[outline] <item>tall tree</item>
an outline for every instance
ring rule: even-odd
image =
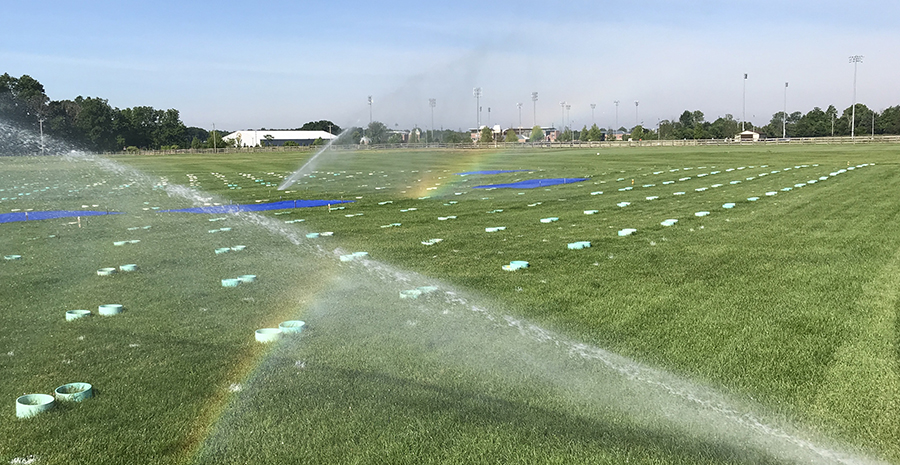
[[[49,99],[46,95],[42,84],[28,75],[24,75],[19,78],[12,77],[7,72],[0,76],[0,117],[18,126],[26,128],[37,128],[39,119],[46,116],[48,108]]]
[[[542,129],[539,125],[535,125],[532,129],[530,140],[534,142],[539,141],[543,141],[545,135]]]
[[[480,136],[480,142],[493,142],[493,132],[491,128],[487,126],[485,126],[481,129]]]
[[[369,140],[371,144],[379,144],[386,143],[389,136],[388,132],[388,128],[382,123],[378,121],[373,121],[367,127],[365,135]]]
[[[318,121],[308,122],[299,128],[299,130],[319,130],[329,132],[335,135],[341,134],[342,130],[339,126],[328,120],[320,120]]]

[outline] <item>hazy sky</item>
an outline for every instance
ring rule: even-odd
[[[50,0],[5,8],[0,37],[0,71],[17,77],[27,73],[43,83],[51,100],[72,99],[79,95],[106,98],[113,107],[149,106],[178,109],[186,125],[220,129],[293,128],[311,120],[328,119],[342,126],[365,125],[369,119],[368,95],[373,95],[373,117],[391,127],[432,126],[428,98],[435,98],[434,123],[437,128],[467,128],[476,125],[476,102],[471,89],[482,87],[482,122],[501,125],[519,125],[518,103],[522,103],[522,125],[533,125],[532,92],[538,92],[536,123],[558,126],[562,119],[561,100],[572,105],[568,117],[576,128],[592,122],[590,103],[596,103],[595,120],[601,128],[616,124],[615,100],[619,100],[618,125],[632,127],[636,120],[634,100],[639,100],[637,120],[654,127],[659,119],[675,118],[686,109],[703,111],[708,121],[729,113],[740,120],[746,72],[746,120],[762,125],[784,106],[784,83],[788,81],[787,106],[789,113],[833,104],[841,110],[852,105],[853,65],[847,62],[850,55],[866,56],[858,68],[857,100],[877,110],[900,104],[900,3],[896,0],[812,0],[591,2],[482,1],[428,2],[315,1],[203,2],[160,0],[140,2]]]

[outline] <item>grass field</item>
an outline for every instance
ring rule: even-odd
[[[863,463],[870,459],[900,464],[900,327],[897,320],[900,265],[897,145],[708,148],[634,148],[622,150],[357,152],[324,153],[310,174],[283,192],[275,188],[311,154],[180,155],[112,158],[113,164],[76,159],[0,157],[0,210],[106,209],[124,214],[0,224],[0,255],[22,255],[0,263],[0,390],[8,404],[0,413],[0,462],[69,463]],[[97,398],[24,419],[15,418],[13,400],[24,393],[51,393],[56,386],[77,381],[93,383]],[[355,200],[338,206],[231,215],[160,213],[201,203],[252,203],[289,199]],[[845,461],[818,455],[804,442],[766,436],[688,398],[703,392],[747,418],[765,418],[788,435],[849,455]],[[253,330],[300,318],[310,326],[301,336],[265,346],[254,341]],[[589,177],[589,181],[535,189],[475,189],[478,185],[563,177]],[[64,311],[121,302],[125,314],[65,322]],[[399,290],[434,284],[439,290],[414,300],[399,298]],[[99,278],[98,268],[137,263],[140,271]],[[256,273],[257,282],[223,289],[220,279]],[[490,169],[527,171],[462,177],[453,173]],[[510,272],[500,269],[514,259],[529,261],[530,268]],[[368,251],[368,260],[341,262],[338,255]],[[213,249],[240,244],[248,249],[216,255]],[[612,351],[600,364],[582,352]],[[569,251],[567,243],[590,240],[591,248]],[[328,231],[335,236],[309,239],[304,234]],[[114,247],[113,242],[131,239],[140,243]]]

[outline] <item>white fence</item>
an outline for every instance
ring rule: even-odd
[[[877,136],[798,138],[774,139],[762,139],[758,141],[736,141],[732,139],[704,139],[617,141],[582,141],[560,142],[510,143],[499,142],[475,144],[471,143],[449,144],[438,143],[361,145],[357,144],[337,144],[329,146],[328,150],[336,151],[377,150],[415,150],[448,149],[462,150],[469,149],[502,149],[506,150],[538,148],[549,149],[574,148],[609,148],[654,147],[709,146],[748,146],[771,145],[815,145],[900,143],[900,136],[895,135]],[[212,149],[148,150],[133,152],[114,152],[118,154],[150,155],[159,154],[236,153],[267,153],[309,151],[321,150],[321,146],[299,146],[286,147],[271,147],[226,148]]]

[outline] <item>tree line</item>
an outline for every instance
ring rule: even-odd
[[[111,106],[106,99],[79,96],[71,100],[50,100],[47,96],[43,85],[35,79],[27,75],[15,78],[6,73],[0,76],[0,117],[7,123],[23,129],[39,131],[77,147],[93,151],[119,151],[129,147],[145,149],[165,149],[212,146],[213,140],[209,131],[201,128],[184,126],[177,109],[162,110],[147,106],[120,109]]]
[[[121,109],[111,106],[106,99],[79,96],[72,100],[53,101],[48,98],[41,83],[27,75],[15,78],[6,73],[0,76],[0,119],[18,128],[39,131],[80,148],[99,152],[132,149],[169,149],[226,147],[232,144],[221,139],[228,131],[210,131],[197,127],[187,127],[180,119],[179,111],[175,109],[164,110],[146,106]],[[767,124],[761,125],[735,120],[731,114],[707,122],[702,111],[685,111],[676,119],[659,121],[656,130],[639,125],[632,128],[629,136],[633,139],[721,139],[732,138],[744,129],[753,130],[768,138],[841,136],[875,134],[900,134],[900,106],[892,106],[879,113],[860,103],[850,107],[840,112],[832,105],[823,110],[818,106],[806,113],[775,113]],[[336,144],[356,144],[363,140],[373,144],[404,142],[398,130],[392,130],[382,123],[375,120],[366,127],[352,127],[345,130],[327,119],[307,123],[296,130],[320,130],[342,135]],[[472,140],[468,132],[448,130],[424,130],[413,127],[405,142],[419,142],[468,143]],[[595,125],[578,130],[566,127],[558,134],[557,141],[579,140],[586,141],[606,140],[614,131],[629,132],[624,126],[617,130],[600,128]],[[514,134],[501,135],[502,140],[515,141]],[[493,135],[489,132],[481,136],[483,142],[492,139]]]

